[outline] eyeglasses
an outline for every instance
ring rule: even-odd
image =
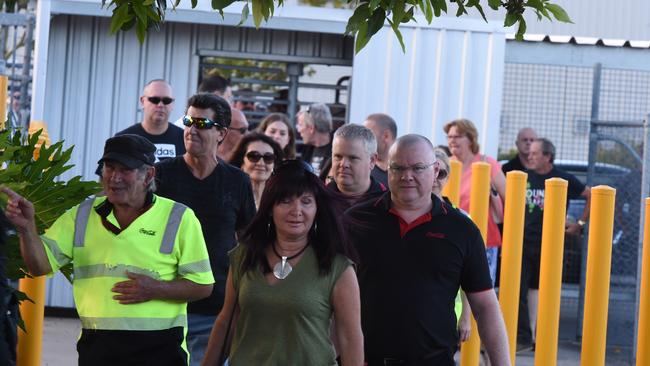
[[[448,174],[447,170],[443,169],[440,169],[438,173],[437,179],[441,180],[447,178],[448,176]]]
[[[261,158],[262,160],[263,158],[264,163],[269,164],[273,163],[275,160],[275,155],[272,153],[267,153],[261,154],[260,152],[254,151],[249,151],[249,152],[245,154],[245,156],[250,162],[255,163],[259,162]]]
[[[217,122],[211,120],[207,118],[192,117],[187,115],[183,117],[183,124],[188,127],[194,126],[199,129],[209,129],[213,127],[221,128],[225,128],[224,126]]]
[[[153,104],[158,105],[161,101],[164,105],[168,105],[174,102],[174,99],[169,97],[157,97],[153,96],[155,97],[146,97],[149,102]]]
[[[402,166],[395,164],[391,164],[388,169],[393,173],[400,176],[406,172],[410,170],[412,171],[414,175],[420,175],[424,173],[427,169],[435,165],[437,163],[435,162],[428,164],[418,164],[410,166]]]
[[[452,140],[461,139],[467,136],[465,135],[447,135],[447,140]]]
[[[315,175],[313,167],[309,164],[302,160],[296,159],[289,159],[283,161],[276,166],[274,170],[273,174],[277,174],[282,171],[287,170],[296,169],[310,173]]]

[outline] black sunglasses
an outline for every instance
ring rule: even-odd
[[[284,170],[293,170],[297,169],[308,172],[308,173],[315,174],[312,166],[304,161],[299,159],[289,159],[283,161],[276,166],[274,170],[273,174],[276,174]]]
[[[266,153],[262,154],[259,152],[255,151],[251,151],[247,153],[246,153],[245,157],[252,163],[256,163],[260,161],[260,159],[263,159],[264,163],[269,164],[273,163],[275,160],[275,155],[272,153]]]
[[[169,97],[157,97],[153,96],[155,97],[146,97],[149,102],[153,104],[158,105],[161,101],[164,105],[168,105],[174,102],[174,99]]]
[[[225,128],[219,123],[211,120],[207,118],[192,117],[187,115],[183,117],[183,124],[188,127],[194,126],[199,129],[209,129],[216,126],[218,128]]]

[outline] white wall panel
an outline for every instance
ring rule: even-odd
[[[474,20],[441,19],[445,26],[407,26],[402,31],[406,50],[404,54],[390,28],[385,26],[354,60],[350,121],[360,122],[369,114],[379,112],[390,114],[398,124],[399,134],[418,133],[429,137],[434,144],[447,144],[442,128],[445,123],[456,118],[468,118],[478,126],[483,152],[495,156],[497,151],[500,104],[505,46],[505,36],[500,27]]]

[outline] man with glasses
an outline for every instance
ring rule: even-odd
[[[183,143],[183,129],[174,125],[169,122],[169,117],[174,105],[174,100],[171,86],[164,79],[155,79],[148,82],[145,86],[140,101],[143,111],[143,119],[141,123],[138,123],[117,133],[116,136],[124,134],[135,134],[146,138],[156,146],[155,158],[158,161],[183,155],[186,151]]]
[[[517,151],[517,155],[502,166],[502,170],[505,175],[508,171],[516,170],[524,171],[530,167],[530,163],[528,157],[532,143],[537,139],[537,134],[531,127],[525,127],[518,131],[516,142],[515,140]]]
[[[388,178],[390,193],[352,207],[345,214],[352,225],[349,234],[359,254],[360,262],[358,273],[361,296],[361,312],[365,346],[365,359],[368,366],[385,365],[454,365],[453,355],[458,339],[454,309],[455,298],[460,286],[464,290],[477,320],[481,338],[494,365],[510,365],[506,330],[489,274],[482,237],[477,227],[464,215],[436,197],[431,191],[439,169],[431,142],[423,136],[412,134],[399,138],[390,150]]]
[[[205,240],[215,281],[214,289],[210,297],[188,304],[188,329],[187,342],[192,365],[198,365],[203,357],[212,326],[223,305],[226,279],[229,267],[228,251],[236,245],[236,232],[248,225],[255,212],[254,201],[250,179],[247,174],[225,162],[216,155],[217,147],[224,139],[231,120],[231,108],[225,99],[212,94],[203,93],[192,96],[189,100],[183,121],[186,153],[181,156],[163,161],[157,164],[158,194],[182,203],[193,209],[200,222]]]
[[[232,118],[230,126],[228,128],[227,133],[221,144],[218,146],[217,155],[222,159],[229,162],[235,149],[243,137],[248,131],[248,122],[243,112],[231,106],[231,114]]]
[[[385,186],[377,181],[371,176],[377,157],[377,143],[373,132],[367,128],[360,125],[348,124],[338,128],[334,135],[332,150],[332,165],[333,181],[329,183],[327,187],[344,195],[351,204],[375,197],[387,190]]]

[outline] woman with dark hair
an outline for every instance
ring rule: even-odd
[[[280,145],[283,150],[285,160],[286,159],[294,159],[296,155],[295,140],[295,134],[294,129],[288,117],[282,113],[271,113],[263,119],[257,129],[257,131],[273,138]]]
[[[297,160],[288,160],[278,166],[268,181],[257,213],[241,237],[239,245],[230,252],[231,264],[226,286],[225,302],[213,328],[203,365],[218,365],[224,344],[228,344],[227,328],[233,330],[232,344],[229,357],[229,365],[336,365],[336,353],[330,337],[330,324],[334,318],[333,336],[337,339],[342,365],[363,365],[363,339],[360,323],[360,305],[358,284],[350,259],[352,254],[333,203],[342,201],[329,192],[307,164]]]
[[[280,145],[271,138],[258,132],[254,132],[246,135],[242,138],[236,147],[231,157],[230,164],[240,168],[249,175],[252,185],[255,203],[256,207],[259,207],[260,199],[264,190],[266,182],[271,175],[275,166],[283,160],[283,153]]]

